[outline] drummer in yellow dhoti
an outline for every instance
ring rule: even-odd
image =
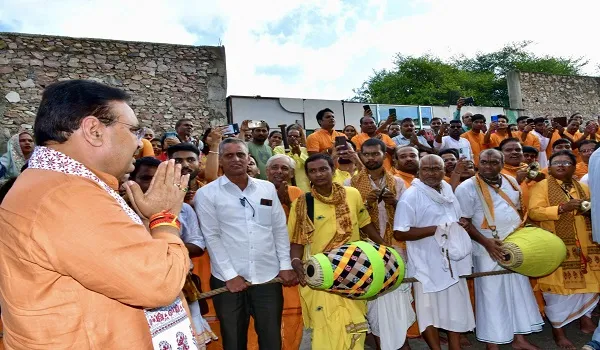
[[[406,241],[408,257],[408,277],[414,277],[419,281],[413,284],[418,325],[423,337],[431,349],[441,349],[438,328],[448,330],[449,349],[460,349],[460,333],[475,329],[474,317],[466,281],[458,276],[469,274],[472,266],[471,251],[471,239],[461,226],[469,224],[466,220],[461,220],[461,209],[458,200],[455,196],[450,185],[443,180],[445,173],[443,159],[436,155],[427,155],[420,160],[418,179],[413,180],[411,187],[404,192],[398,204],[394,220],[394,234],[396,239]]]
[[[479,158],[479,171],[477,175],[465,181],[457,187],[455,193],[461,205],[462,217],[472,222],[467,230],[474,241],[473,256],[475,272],[483,272],[504,270],[496,261],[503,259],[502,240],[521,226],[523,214],[521,210],[522,195],[519,186],[514,178],[500,173],[504,165],[504,155],[494,148],[482,151]],[[527,341],[524,334],[541,331],[544,323],[538,308],[528,277],[518,274],[509,274],[475,279],[476,311],[476,335],[478,340],[485,343],[488,350],[499,349],[498,344],[512,343],[512,348],[532,350],[540,349]]]
[[[586,185],[581,184],[573,178],[576,165],[576,157],[569,151],[558,151],[549,158],[549,176],[532,188],[528,215],[543,228],[554,233],[562,239],[567,248],[567,258],[555,272],[538,280],[538,285],[544,293],[546,304],[546,314],[551,323],[555,341],[559,347],[570,349],[576,348],[565,335],[563,327],[576,319],[580,319],[580,329],[585,333],[592,333],[596,328],[590,316],[599,299],[600,285],[600,247],[592,242],[589,212],[581,205],[583,200],[589,200],[589,191]]]
[[[343,244],[359,240],[363,237],[368,237],[376,243],[384,244],[383,240],[373,225],[359,192],[354,188],[342,186],[332,181],[334,166],[333,160],[326,154],[319,153],[310,156],[305,162],[305,169],[312,186],[311,192],[298,198],[292,205],[288,222],[288,229],[290,233],[292,265],[302,285],[300,292],[305,327],[312,329],[312,349],[335,350],[364,349],[364,341],[368,326],[366,320],[366,301],[349,299],[326,291],[315,290],[305,286],[303,260],[312,255],[328,251]]]
[[[397,201],[405,189],[403,180],[388,173],[383,165],[386,158],[386,146],[384,142],[375,138],[370,138],[361,145],[360,153],[364,167],[359,173],[345,182],[345,186],[351,186],[359,190],[373,223],[388,246],[398,245],[393,238],[392,222],[395,212]],[[379,340],[381,350],[393,350],[400,349],[409,348],[406,339],[408,329],[415,322],[416,317],[411,305],[412,299],[410,284],[402,284],[398,289],[388,292],[367,303],[368,310],[367,317],[371,331]],[[401,255],[406,257],[405,249],[397,248]]]

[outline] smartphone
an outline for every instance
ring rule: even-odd
[[[498,122],[498,117],[496,114],[495,116],[491,116],[491,122]]]
[[[226,126],[226,127],[223,131],[223,135],[226,136],[234,135],[239,133],[239,127],[237,123],[233,123],[235,124],[230,124]]]
[[[371,109],[370,105],[363,105],[364,112],[365,111],[371,110]]]
[[[347,138],[344,136],[336,136],[335,139],[335,144],[336,148],[339,146],[345,146],[346,150],[347,148]]]
[[[263,121],[252,120],[248,122],[248,128],[252,129],[260,127],[263,125]],[[236,123],[235,125],[237,125]]]
[[[209,134],[211,133],[212,129],[211,127],[208,127],[205,131],[203,135],[201,140],[204,142],[206,142],[206,140]]]
[[[166,132],[165,131],[164,136],[165,139],[170,138],[178,138],[178,134],[175,132]]]
[[[464,99],[464,105],[472,105],[474,102],[474,98],[472,97],[468,97]]]
[[[534,119],[533,118],[529,118],[528,120],[527,118],[527,124],[534,124]]]
[[[389,115],[396,115],[396,109],[394,108],[390,108],[389,111]]]
[[[564,127],[567,127],[568,122],[567,121],[567,117],[555,117],[553,120],[553,122],[555,122],[560,125]]]

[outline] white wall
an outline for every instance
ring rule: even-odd
[[[342,130],[345,125],[353,125],[358,129],[360,119],[363,115],[363,103],[341,101],[335,100],[325,100],[289,98],[254,97],[238,96],[230,96],[232,111],[232,118],[234,123],[240,123],[244,120],[265,120],[273,130],[280,124],[287,124],[298,123],[308,130],[314,130],[319,127],[316,118],[317,112],[325,108],[333,110],[336,117],[336,130]],[[483,114],[489,120],[490,115],[507,114],[507,111],[500,107],[465,106],[461,110],[461,115],[467,112]],[[450,106],[432,106],[432,112],[434,117],[446,118],[451,119],[456,108],[455,104]],[[401,105],[379,105],[379,110],[383,112],[380,119],[387,119],[387,110]],[[376,113],[378,105],[371,105],[372,110]],[[399,120],[404,116],[399,115]]]

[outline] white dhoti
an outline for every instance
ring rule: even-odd
[[[454,332],[461,333],[471,331],[475,328],[475,321],[466,280],[461,278],[457,283],[439,292],[424,293],[423,288],[421,283],[417,282],[413,283],[417,320],[421,334],[428,326],[432,326]]]
[[[586,316],[590,317],[593,310],[600,299],[598,293],[588,293],[564,295],[549,293],[542,293],[546,304],[545,311],[546,315],[550,321],[553,328],[560,328],[585,315]]]
[[[476,325],[476,338],[482,342],[497,344],[505,344],[513,342],[514,334],[527,334],[542,331],[543,321],[528,277],[518,274],[507,274],[509,275],[488,276],[475,279]],[[480,272],[504,270],[485,253],[473,257],[475,271]]]
[[[380,337],[380,342],[381,350],[395,350],[401,348],[404,344],[406,340],[407,331],[416,320],[416,316],[411,304],[412,300],[411,288],[411,284],[401,284],[398,288],[388,293],[386,293],[367,303],[368,310],[367,315],[370,331],[376,336]]]

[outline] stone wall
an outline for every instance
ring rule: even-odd
[[[195,120],[196,133],[200,133],[209,123],[226,124],[226,68],[224,47],[193,46],[62,37],[7,33],[0,33],[0,139],[5,138],[23,125],[32,126],[44,87],[54,82],[71,79],[90,79],[123,89],[132,95],[131,105],[143,125],[153,128],[156,133],[173,129],[177,119],[185,117]],[[0,140],[1,147],[5,148],[6,140]]]
[[[519,110],[519,115],[542,116],[549,113],[555,116],[569,116],[576,112],[582,113],[585,119],[595,119],[600,113],[600,78],[596,77],[574,76],[565,76],[540,73],[511,72],[507,75],[508,81],[510,108]]]

